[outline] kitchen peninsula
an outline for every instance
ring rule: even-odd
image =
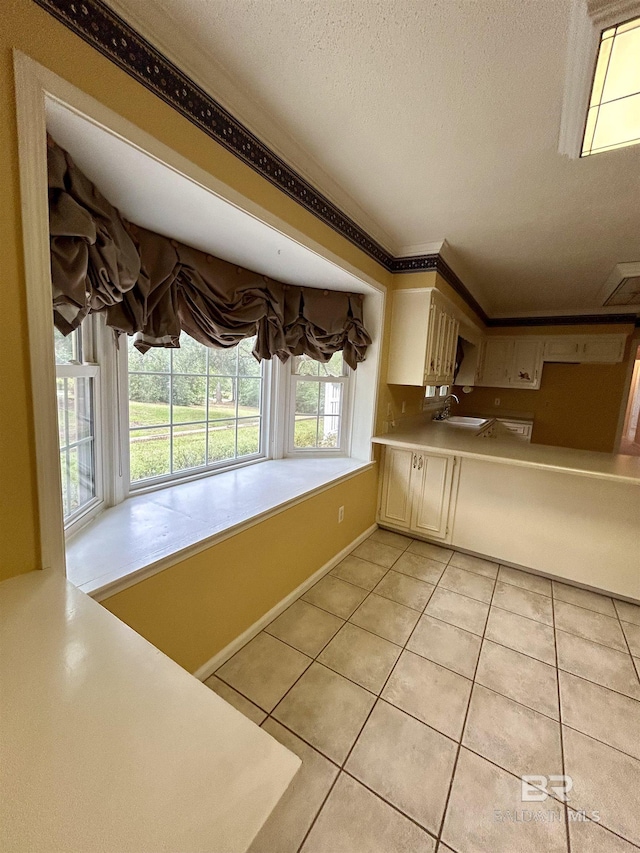
[[[532,444],[512,439],[483,439],[473,430],[457,428],[451,424],[420,421],[401,426],[394,432],[375,436],[373,442],[384,447],[377,520],[381,526],[492,558],[504,564],[523,567],[570,582],[636,600],[640,599],[640,458]]]

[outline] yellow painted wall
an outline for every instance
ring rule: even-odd
[[[596,326],[571,326],[491,329],[490,335],[541,335],[629,333],[624,360],[617,364],[565,364],[544,362],[540,390],[496,388],[476,388],[469,394],[462,393],[460,388],[453,389],[460,399],[460,405],[455,407],[457,414],[480,413],[499,417],[506,411],[533,413],[534,421],[532,441],[536,443],[607,452],[615,451],[616,432],[623,403],[626,399],[629,363],[638,345],[631,345],[633,326],[619,325]],[[494,405],[495,398],[501,399],[500,408]]]
[[[4,0],[0,38],[0,179],[3,191],[0,233],[2,276],[2,308],[5,356],[0,362],[0,381],[4,402],[0,414],[0,580],[40,568],[33,414],[30,399],[30,380],[20,207],[18,155],[12,49],[19,49],[243,194],[387,287],[392,279],[379,265],[236,158],[29,0]],[[375,521],[375,469],[321,495],[113,597],[104,604],[150,640],[187,667],[199,666]],[[338,504],[346,506],[346,519],[339,529],[335,523]]]
[[[108,599],[103,604],[113,613],[190,671],[194,671],[256,621],[374,522],[377,490],[377,470],[376,466],[223,542]],[[337,512],[340,505],[345,505],[345,521],[338,526]]]

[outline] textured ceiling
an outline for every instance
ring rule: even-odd
[[[597,296],[615,264],[640,260],[640,145],[573,161],[557,153],[570,11],[570,0],[361,0],[352,3],[341,0],[109,0],[111,5],[261,138],[394,254],[407,254],[446,238],[450,262],[485,310],[492,316],[602,310]]]

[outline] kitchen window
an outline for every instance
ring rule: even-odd
[[[90,316],[67,338],[55,331],[56,371],[61,482],[66,535],[70,536],[105,507],[117,504],[134,494],[256,462],[288,456],[347,456],[350,436],[349,389],[353,374],[338,351],[324,364],[304,355],[293,357],[284,365],[277,359],[259,362],[252,355],[255,337],[244,339],[237,346],[225,349],[207,347],[182,333],[179,348],[151,348],[143,355],[134,347],[135,337],[121,337],[119,344],[100,316]]]

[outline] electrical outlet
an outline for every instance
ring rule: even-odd
[[[494,403],[495,406],[498,407],[500,406],[501,402],[500,398],[495,398]]]
[[[338,523],[342,523],[344,520],[344,506],[340,506],[338,510]]]

